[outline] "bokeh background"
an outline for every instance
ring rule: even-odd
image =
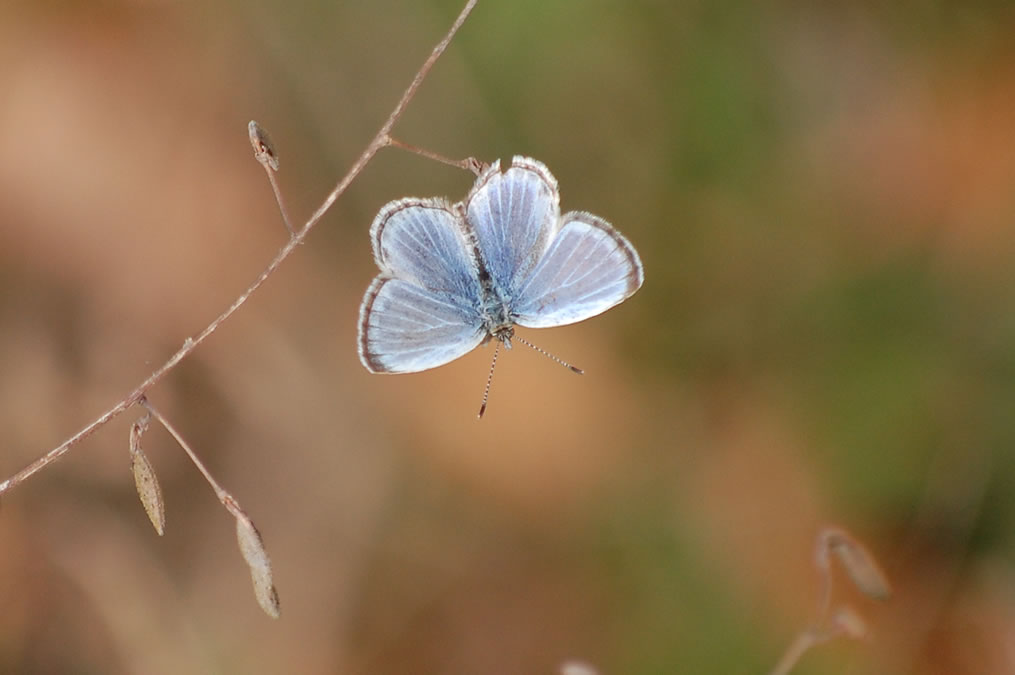
[[[138,503],[128,466],[129,411],[4,498],[0,515],[0,673],[453,673],[486,675],[552,673],[576,658],[607,674],[766,673],[813,616],[820,583],[813,564],[815,536],[830,523],[850,530],[881,563],[896,589],[890,603],[870,601],[836,576],[835,606],[849,604],[868,624],[865,641],[837,640],[807,653],[795,673],[1015,673],[1015,8],[1008,2],[802,3],[483,0],[395,131],[401,139],[454,157],[530,155],[546,163],[561,183],[563,208],[599,213],[628,235],[644,257],[646,284],[632,300],[586,323],[523,335],[587,370],[581,379],[523,347],[501,355],[486,419],[475,420],[492,350],[482,349],[433,372],[394,377],[368,375],[355,356],[359,299],[374,273],[367,228],[381,204],[406,195],[464,197],[472,175],[395,150],[383,151],[276,276],[198,351],[150,393],[258,524],[273,560],[283,618],[270,621],[256,605],[228,514],[165,432],[154,427],[144,439],[167,503],[167,534],[157,538]],[[251,281],[286,240],[272,194],[246,140],[248,119],[269,129],[282,159],[280,180],[295,220],[308,216],[359,154],[461,6],[454,0],[352,2],[7,0],[0,9],[0,478],[12,474],[108,408],[214,317]]]

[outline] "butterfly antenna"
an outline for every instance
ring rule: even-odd
[[[584,374],[583,370],[570,364],[556,356],[520,337],[515,334],[511,339],[516,340],[549,358],[555,362],[570,369],[572,371],[578,374]]]
[[[484,392],[481,406],[479,410],[477,418],[481,419],[483,416],[487,407],[489,393],[491,388],[492,380],[501,342],[498,340],[496,344],[488,377]]]

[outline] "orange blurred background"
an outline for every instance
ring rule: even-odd
[[[0,521],[0,673],[555,673],[571,658],[610,674],[767,672],[814,613],[819,586],[812,550],[820,527],[834,523],[854,533],[883,565],[896,590],[888,604],[865,599],[838,574],[833,603],[854,607],[870,628],[865,641],[836,640],[804,656],[797,673],[1015,673],[1015,40],[1015,8],[994,2],[802,3],[482,0],[394,132],[402,140],[455,157],[505,158],[521,153],[544,161],[560,182],[563,210],[590,210],[616,225],[642,253],[647,282],[632,300],[584,324],[521,335],[586,370],[581,379],[523,347],[501,355],[486,418],[475,420],[492,350],[484,348],[434,372],[394,377],[368,375],[355,355],[358,303],[375,272],[367,229],[380,206],[403,195],[464,197],[473,176],[397,150],[383,150],[298,251],[246,306],[150,393],[257,523],[272,557],[283,617],[272,622],[257,608],[229,516],[166,432],[154,427],[144,439],[167,501],[167,534],[157,538],[138,502],[128,467],[130,411],[3,498]],[[245,125],[254,118],[270,132],[281,159],[280,182],[295,220],[309,216],[367,143],[460,8],[453,0],[328,2],[13,1],[0,5],[0,421],[6,431],[0,480],[54,447],[122,397],[232,301],[269,261],[287,237],[262,171],[252,157]]]

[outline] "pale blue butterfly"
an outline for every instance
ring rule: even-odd
[[[371,227],[374,256],[381,273],[367,289],[359,315],[359,356],[364,366],[373,373],[404,373],[421,371],[448,363],[493,338],[510,348],[515,325],[537,328],[566,325],[593,317],[624,301],[642,286],[644,274],[640,258],[631,243],[604,220],[586,212],[570,212],[560,216],[558,184],[543,163],[518,155],[503,173],[498,160],[480,175],[464,201],[452,204],[441,198],[407,198],[390,202],[381,209]],[[490,379],[479,416],[485,409]]]

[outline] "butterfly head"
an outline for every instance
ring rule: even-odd
[[[504,345],[507,350],[512,348],[511,340],[514,336],[514,328],[512,323],[506,325],[496,326],[487,328],[487,335],[483,342],[484,345],[492,340],[497,340]]]

